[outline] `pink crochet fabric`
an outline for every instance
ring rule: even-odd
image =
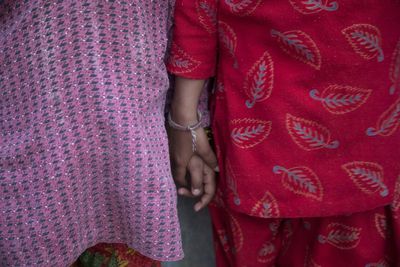
[[[0,0],[0,266],[68,266],[88,247],[100,242],[126,243],[146,256],[160,260],[177,260],[182,258],[180,234],[176,208],[176,194],[170,171],[163,113],[168,82],[164,61],[172,2],[164,0],[143,1],[92,0],[84,1],[62,0]]]

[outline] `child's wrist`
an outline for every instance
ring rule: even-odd
[[[183,125],[190,125],[195,123],[198,122],[198,116],[197,107],[185,107],[181,105],[174,106],[174,104],[171,108],[170,112],[171,114],[171,118],[176,122]]]

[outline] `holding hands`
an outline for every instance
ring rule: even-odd
[[[200,125],[201,115],[197,111],[198,101],[205,82],[204,80],[195,80],[177,77],[173,99],[169,116],[168,136],[169,136],[172,171],[173,176],[178,188],[178,194],[189,197],[200,197],[199,201],[194,206],[195,211],[198,211],[206,206],[212,199],[216,191],[215,171],[217,168],[217,162],[216,157],[208,141],[207,135],[204,129]]]

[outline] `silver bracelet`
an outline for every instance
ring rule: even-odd
[[[171,113],[168,114],[168,123],[171,128],[182,131],[190,131],[192,138],[192,149],[194,153],[196,150],[196,146],[197,136],[195,130],[201,127],[201,123],[202,115],[200,111],[198,110],[197,112],[198,120],[195,124],[186,126],[183,126],[177,123],[172,120]]]

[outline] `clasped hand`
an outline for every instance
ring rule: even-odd
[[[198,197],[199,201],[195,204],[194,209],[195,211],[199,211],[210,203],[215,193],[216,188],[215,171],[217,168],[217,162],[216,157],[208,141],[204,128],[198,128],[196,131],[196,151],[193,153],[192,138],[190,131],[181,131],[173,129],[169,127],[168,132],[170,147],[171,163],[173,176],[178,188],[178,194],[187,197]]]

